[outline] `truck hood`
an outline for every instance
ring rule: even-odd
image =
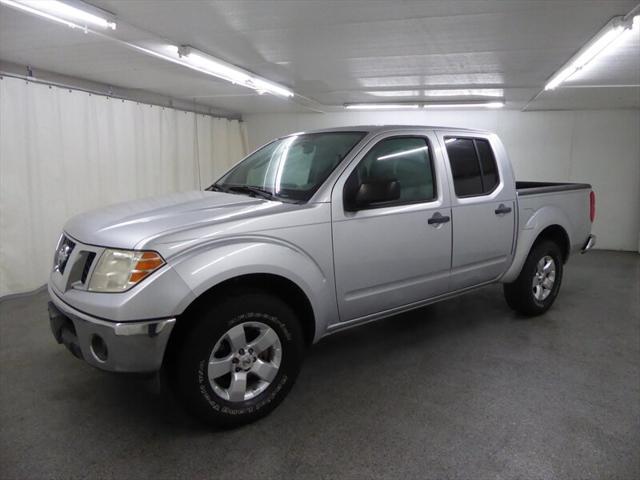
[[[149,198],[117,204],[79,214],[68,221],[64,229],[67,234],[83,243],[100,246],[127,249],[141,248],[141,243],[153,238],[157,240],[165,235],[227,221],[246,219],[247,217],[262,216],[271,210],[295,206],[241,195],[204,191],[188,192]]]

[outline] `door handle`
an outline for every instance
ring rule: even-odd
[[[450,217],[442,215],[438,212],[436,212],[432,217],[428,219],[428,224],[432,225],[436,225],[446,223],[450,221]]]
[[[498,208],[495,210],[495,214],[498,215],[510,213],[512,210],[512,208],[510,207],[505,206],[504,204],[500,204]]]

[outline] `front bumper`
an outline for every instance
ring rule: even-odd
[[[596,243],[596,236],[590,233],[585,242],[585,243],[581,250],[581,253],[585,253],[594,247]]]
[[[160,369],[168,340],[175,323],[175,318],[147,321],[123,322],[112,322],[96,318],[79,311],[63,302],[49,287],[50,298],[49,309],[50,324],[54,336],[58,342],[65,345],[75,356],[100,369],[117,372],[132,372],[141,373],[154,372]]]

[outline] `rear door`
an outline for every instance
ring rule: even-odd
[[[451,195],[453,236],[452,249],[451,290],[457,290],[495,280],[506,271],[511,262],[514,239],[516,213],[515,200],[515,184],[508,160],[500,142],[495,135],[470,134],[455,132],[439,132],[438,136],[446,159],[445,163],[451,179],[452,189]]]
[[[448,291],[448,281],[451,258],[451,228],[448,184],[443,173],[442,157],[433,151],[438,144],[434,134],[412,130],[381,135],[373,139],[362,152],[347,168],[334,187],[332,194],[332,225],[336,288],[341,322],[369,316],[421,301]],[[401,191],[399,199],[354,211],[346,211],[342,200],[346,181],[354,181],[354,175],[360,181],[393,178],[399,182]]]

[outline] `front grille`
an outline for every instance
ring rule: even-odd
[[[54,269],[58,271],[63,274],[68,261],[75,246],[75,242],[74,242],[67,237],[63,235],[59,244],[55,254],[54,265]]]
[[[81,283],[85,284],[90,270],[93,262],[95,258],[96,254],[95,252],[89,252],[86,259],[83,269],[81,279]]]
[[[89,282],[91,273],[94,266],[102,251],[101,247],[96,247],[78,242],[65,234],[63,234],[60,239],[54,257],[54,268],[51,276],[51,280],[58,290],[63,293],[71,289],[86,290]]]

